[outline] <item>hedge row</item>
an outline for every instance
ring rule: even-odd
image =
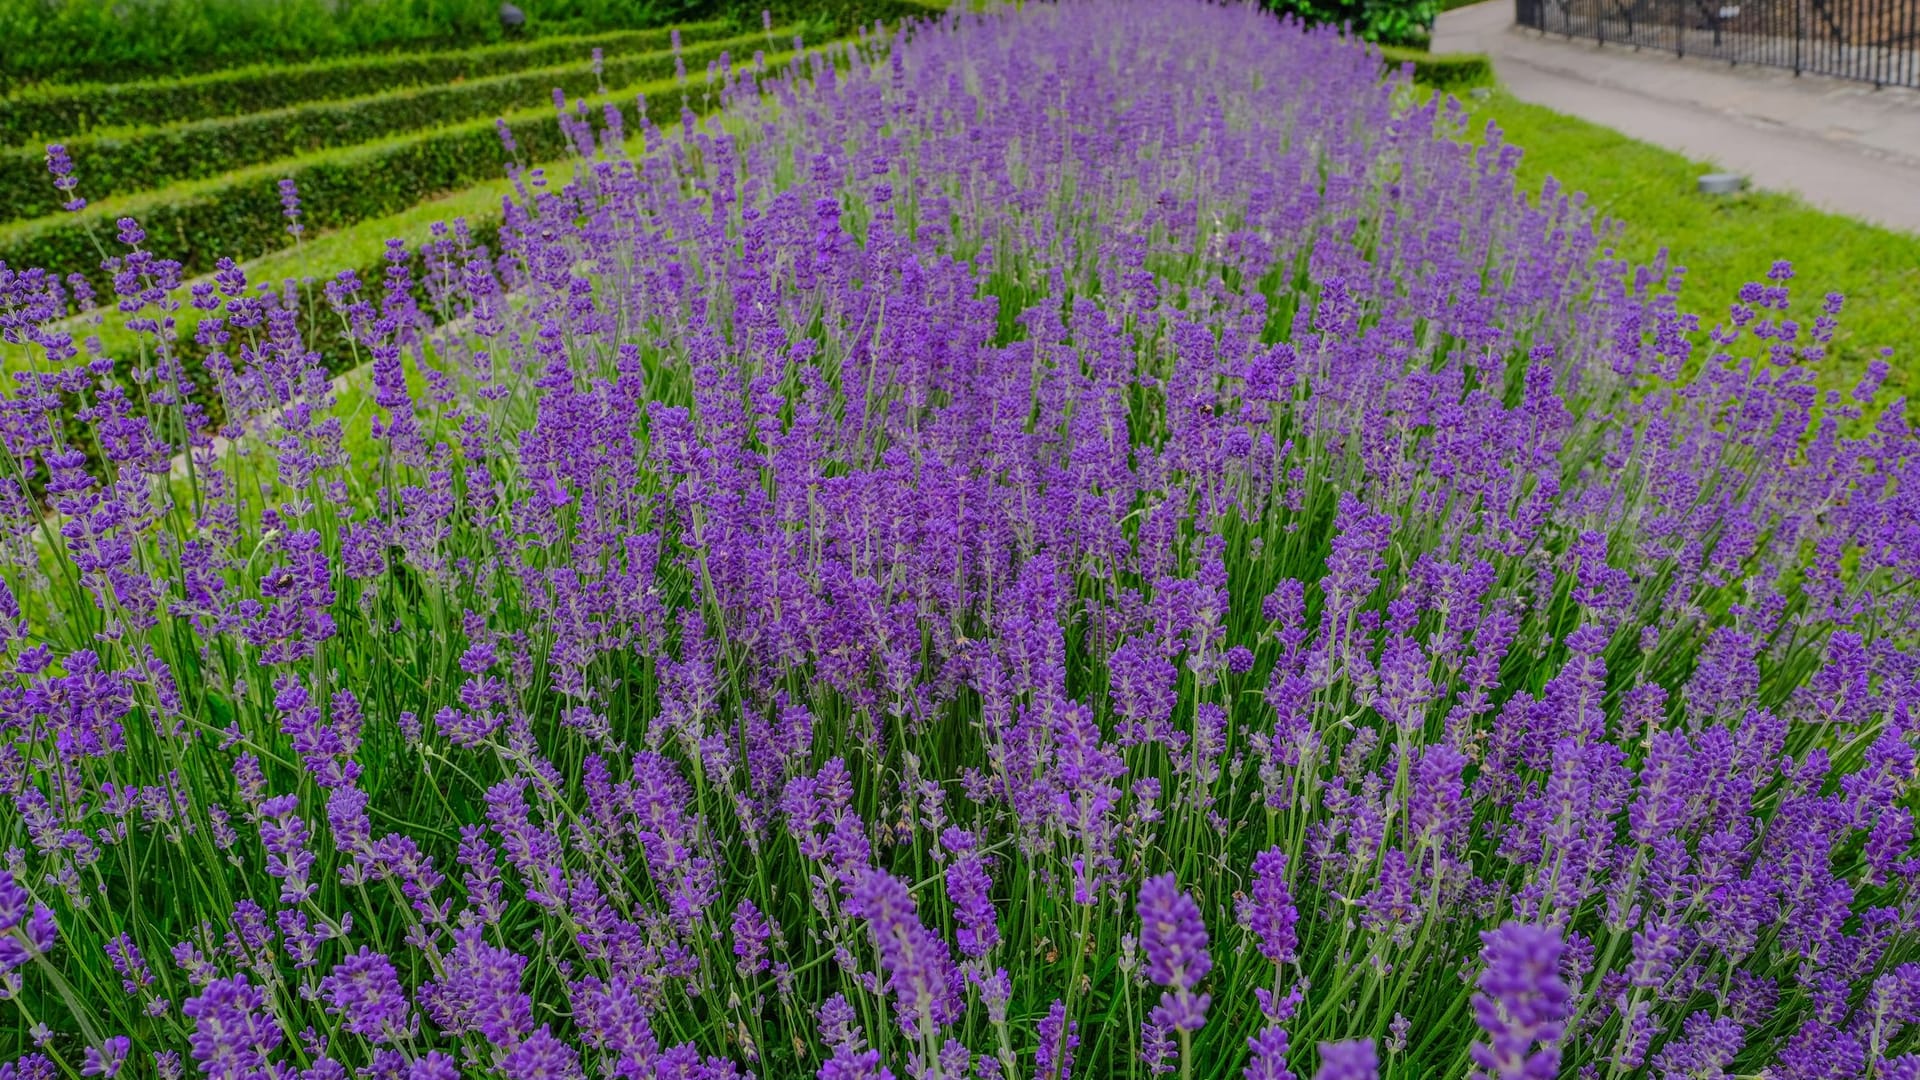
[[[592,95],[603,85],[629,85],[672,77],[676,60],[671,50],[607,58],[598,77],[585,62],[447,85],[397,91],[348,101],[315,103],[284,110],[114,135],[87,136],[67,143],[84,195],[94,200],[148,190],[175,182],[217,175],[259,163],[368,142],[397,134],[535,107],[559,88],[572,98]],[[51,185],[41,147],[23,147],[0,152],[0,222],[59,213],[66,197]],[[768,42],[762,34],[687,45],[680,56],[690,73],[697,73],[726,51],[743,61]]]
[[[98,289],[110,288],[110,276],[99,268],[96,242],[114,249],[115,219],[132,216],[146,232],[145,249],[180,263],[188,276],[206,273],[223,257],[246,260],[289,245],[277,182],[290,177],[299,187],[306,228],[331,230],[400,211],[432,196],[501,175],[509,160],[493,120],[481,120],[245,170],[216,180],[99,204],[78,214],[54,216],[0,229],[0,263],[15,267],[38,266],[86,273]],[[503,119],[517,143],[519,157],[539,162],[565,158],[572,150],[550,107],[517,112]],[[596,122],[603,114],[600,106],[610,100],[617,104],[630,131],[638,127],[637,94],[644,94],[649,115],[657,124],[678,117],[683,102],[676,82],[668,81],[627,88],[611,98],[591,99]],[[687,104],[699,110],[709,97],[696,89],[687,96]],[[768,57],[769,64],[782,63],[790,52]]]
[[[877,20],[892,24],[904,18],[936,18],[948,11],[950,0],[718,0],[700,9],[703,15],[709,13],[728,19],[737,25],[758,25],[761,10],[769,10],[777,22],[809,21],[839,37],[872,27]],[[968,6],[967,0],[959,0],[963,9]]]
[[[320,58],[467,47],[505,40],[573,33],[652,28],[687,21],[716,6],[711,0],[517,0],[526,20],[518,29],[502,26],[497,0],[119,0],[0,0],[0,88],[35,83],[175,76],[264,62],[300,63]]]
[[[1411,64],[1414,81],[1418,84],[1445,90],[1458,90],[1494,84],[1494,74],[1490,60],[1485,54],[1469,53],[1433,53],[1389,46],[1381,48],[1383,59],[1390,68]]]
[[[408,86],[426,86],[496,76],[569,62],[586,56],[594,46],[609,52],[649,51],[666,46],[672,30],[656,29],[559,38],[449,52],[423,52],[350,58],[293,66],[263,65],[179,79],[47,87],[0,99],[0,147],[67,139],[98,128],[134,128],[263,112],[318,101],[352,98]],[[726,32],[727,23],[706,22],[681,27],[684,44]]]

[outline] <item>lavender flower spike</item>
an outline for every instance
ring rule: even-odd
[[[1482,933],[1484,969],[1476,983],[1479,991],[1471,1001],[1477,1023],[1489,1041],[1472,1045],[1470,1053],[1478,1067],[1474,1077],[1486,1080],[1552,1080],[1557,1076],[1560,1059],[1559,1041],[1571,1012],[1571,993],[1558,972],[1564,942],[1556,932],[1511,921],[1497,929]]]
[[[1208,948],[1209,940],[1200,909],[1191,896],[1180,890],[1174,875],[1166,874],[1149,879],[1142,885],[1136,907],[1142,923],[1141,943],[1146,955],[1146,976],[1155,984],[1169,988],[1151,1014],[1155,1022],[1166,1028],[1187,1036],[1203,1027],[1211,996],[1191,993],[1211,969],[1212,963]]]
[[[68,198],[62,209],[76,213],[87,206],[87,200],[76,195],[78,180],[73,174],[72,161],[64,144],[55,143],[46,145],[45,149],[47,166],[56,189]]]
[[[1370,1037],[1352,1040],[1320,1043],[1319,1047],[1321,1063],[1315,1074],[1315,1080],[1379,1080],[1379,1058],[1374,1041]]]

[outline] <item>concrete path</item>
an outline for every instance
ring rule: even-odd
[[[1795,192],[1816,206],[1894,228],[1920,233],[1920,92],[1747,67],[1543,35],[1514,26],[1514,0],[1489,0],[1439,15],[1432,47],[1437,52],[1470,51],[1490,54],[1502,86],[1519,99],[1608,126],[1633,137],[1744,174],[1758,187]]]

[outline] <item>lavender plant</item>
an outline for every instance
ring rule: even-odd
[[[1624,266],[1577,197],[1514,190],[1514,147],[1466,138],[1456,105],[1417,99],[1362,46],[1240,7],[1083,0],[922,25],[774,70],[728,69],[725,114],[629,157],[583,113],[561,109],[581,154],[571,178],[524,172],[497,251],[449,228],[416,281],[398,245],[385,281],[334,280],[323,301],[366,357],[366,392],[332,383],[305,339],[299,290],[254,288],[236,266],[189,285],[123,222],[110,304],[145,336],[140,356],[100,356],[78,297],[50,270],[0,268],[0,328],[19,373],[4,408],[3,515],[0,963],[14,1076],[850,1078],[1289,1077],[1916,1077],[1920,984],[1913,834],[1920,450],[1899,403],[1813,390],[1842,299],[1798,296],[1782,264],[1707,325],[1671,300],[1677,268]],[[195,306],[204,365],[183,364],[173,317]]]

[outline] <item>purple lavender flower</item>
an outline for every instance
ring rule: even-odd
[[[283,882],[280,897],[282,903],[298,903],[312,896],[315,889],[307,878],[316,857],[307,844],[310,833],[305,823],[297,814],[298,800],[293,794],[267,799],[260,807],[260,833],[263,847],[267,854],[267,873]]]
[[[1478,1068],[1477,1076],[1500,1080],[1550,1080],[1557,1075],[1560,1058],[1559,1041],[1571,1011],[1571,993],[1558,972],[1564,943],[1556,932],[1511,921],[1497,929],[1482,933],[1484,969],[1476,981],[1479,992],[1472,999],[1476,1022],[1490,1041],[1473,1045],[1471,1055]]]
[[[301,220],[301,202],[296,181],[291,178],[284,178],[278,181],[278,187],[283,214],[288,222],[287,232],[298,241],[304,230]]]
[[[1074,1052],[1079,1044],[1078,1024],[1067,1020],[1064,1001],[1056,999],[1038,1025],[1035,1080],[1071,1080]]]
[[[586,1075],[575,1049],[556,1037],[548,1026],[543,1026],[511,1049],[500,1059],[500,1071],[504,1076],[525,1077],[534,1080],[585,1080]]]
[[[1153,983],[1170,989],[1153,1011],[1154,1019],[1172,1031],[1188,1033],[1201,1029],[1211,996],[1191,993],[1211,969],[1212,963],[1208,948],[1208,936],[1199,907],[1192,897],[1181,890],[1173,874],[1166,874],[1147,879],[1142,885],[1136,907],[1142,923],[1141,944],[1146,957],[1145,976]]]
[[[412,1033],[411,1008],[392,964],[385,955],[372,952],[363,945],[358,952],[341,962],[319,984],[329,1012],[339,1015],[344,1029],[379,1045]]]
[[[81,1075],[108,1078],[116,1077],[127,1059],[131,1044],[130,1037],[122,1035],[108,1038],[99,1047],[87,1046],[84,1051]]]
[[[58,928],[53,911],[45,904],[32,900],[10,870],[0,870],[0,973],[9,972],[32,959],[50,952],[56,943]]]
[[[1285,1029],[1277,1025],[1267,1027],[1247,1040],[1250,1058],[1243,1071],[1244,1080],[1295,1080],[1288,1066],[1289,1038]]]
[[[955,857],[946,871],[946,891],[953,906],[955,919],[960,923],[957,938],[960,951],[968,957],[981,957],[991,951],[999,941],[997,917],[991,898],[991,881],[986,870],[986,860],[978,851],[978,841],[971,832],[953,826],[942,833],[941,844]]]
[[[1297,958],[1298,940],[1296,930],[1298,915],[1288,883],[1288,861],[1284,852],[1276,846],[1256,855],[1252,867],[1254,878],[1248,893],[1239,900],[1239,915],[1242,922],[1255,936],[1260,952],[1274,965],[1293,963]]]
[[[771,930],[765,918],[751,901],[743,898],[733,911],[731,926],[736,967],[743,978],[765,972],[768,968],[767,945],[771,935]]]
[[[73,174],[73,166],[65,144],[47,144],[45,148],[47,166],[55,187],[67,199],[62,208],[71,213],[76,213],[85,208],[88,202],[74,193],[79,181]]]
[[[1315,1080],[1379,1080],[1379,1058],[1374,1041],[1369,1038],[1319,1043],[1320,1064],[1315,1074]]]
[[[212,1076],[266,1076],[271,1057],[284,1042],[283,1032],[269,1011],[266,995],[243,974],[207,983],[201,993],[182,1004],[182,1013],[195,1025],[189,1039],[192,1055],[203,1073]]]
[[[912,896],[903,883],[883,870],[866,870],[852,885],[848,899],[848,912],[866,921],[869,935],[879,955],[903,1030],[919,1038],[932,1039],[936,1029],[952,1023],[960,1017],[960,976],[943,941],[926,929],[919,919]]]

